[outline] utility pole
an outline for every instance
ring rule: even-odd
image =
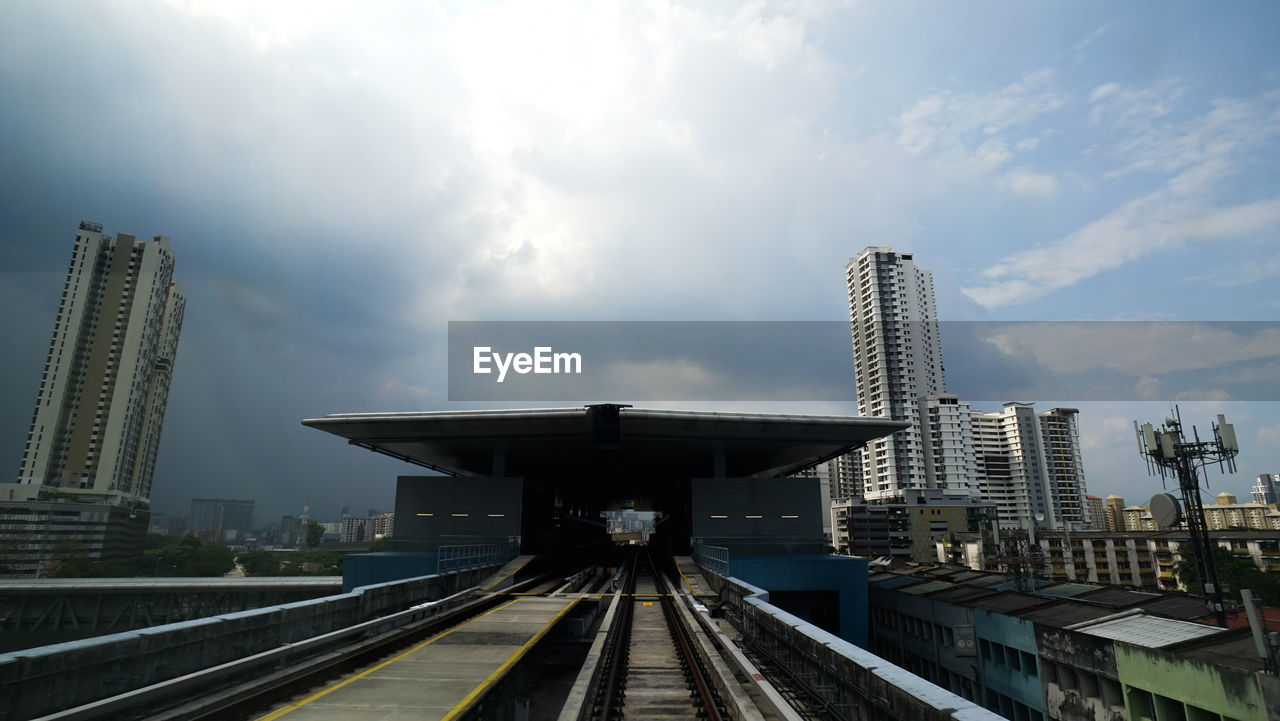
[[[1233,425],[1226,422],[1224,415],[1219,414],[1212,426],[1214,437],[1212,441],[1201,441],[1196,428],[1192,426],[1192,441],[1184,435],[1179,409],[1175,406],[1173,414],[1157,430],[1150,422],[1140,426],[1134,421],[1140,455],[1147,461],[1149,475],[1160,475],[1162,481],[1171,475],[1177,481],[1181,502],[1181,509],[1167,500],[1157,504],[1159,497],[1169,498],[1168,494],[1157,494],[1152,503],[1154,516],[1159,505],[1168,510],[1156,521],[1162,527],[1173,526],[1183,519],[1189,531],[1203,592],[1219,625],[1226,627],[1226,610],[1199,487],[1200,469],[1212,463],[1217,463],[1223,472],[1236,472],[1234,460],[1239,451]]]

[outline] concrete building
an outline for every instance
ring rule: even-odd
[[[1077,418],[1079,411],[1073,408],[1053,408],[1038,414],[1038,420],[1051,513],[1049,528],[1094,529],[1094,519],[1089,509],[1082,461]]]
[[[1027,565],[1037,577],[1045,581],[1100,583],[1146,589],[1175,590],[1183,588],[1174,570],[1191,548],[1189,533],[1185,530],[1161,531],[1089,532],[1039,531],[1028,553]],[[1000,572],[1000,550],[979,533],[953,533],[937,540],[935,559],[939,562],[957,564],[979,571]],[[1271,531],[1241,530],[1214,533],[1212,541],[1235,556],[1248,556],[1264,573],[1280,572],[1280,536]]]
[[[139,553],[149,518],[149,505],[156,458],[186,300],[173,278],[174,262],[168,239],[158,235],[149,242],[140,242],[130,235],[105,236],[99,223],[81,222],[78,229],[15,483],[0,484],[5,529],[0,535],[17,534],[15,543],[0,545],[0,563],[24,575],[52,561],[56,543],[62,550],[76,545],[85,556],[111,561]],[[28,534],[32,519],[43,519],[49,528]]]
[[[254,500],[214,499],[193,499],[191,503],[190,522],[190,532],[202,540],[216,542],[235,542],[245,537],[253,528]]]
[[[1105,530],[1114,532],[1124,530],[1124,521],[1123,510],[1125,506],[1123,497],[1113,494],[1111,494],[1104,499],[1104,506],[1103,515],[1105,522],[1100,530]]]
[[[936,558],[936,538],[951,533],[977,531],[995,510],[979,503],[976,499],[957,500],[935,491],[910,492],[902,502],[865,503],[856,501],[842,501],[831,504],[832,543],[837,553],[873,558],[884,557],[923,562]]]
[[[1086,495],[1085,502],[1088,507],[1090,516],[1092,522],[1090,528],[1084,530],[1109,530],[1106,524],[1106,517],[1103,499],[1100,497],[1092,495]]]
[[[49,501],[0,501],[0,576],[19,577],[35,577],[50,572],[62,555],[94,558],[107,563],[125,563],[139,556],[149,521],[149,513],[135,511],[123,506],[98,503],[79,503],[63,499]]]
[[[1271,505],[1280,504],[1280,474],[1260,474],[1252,487],[1251,494],[1253,502]]]
[[[1022,528],[1033,524],[1053,528],[1058,527],[1053,509],[1040,424],[1032,403],[1006,402],[1001,411],[993,413],[972,412],[973,433],[979,493],[984,500],[995,505],[1000,526]]]
[[[1001,577],[952,567],[923,566],[873,574],[868,578],[871,621],[870,648],[875,654],[1008,718],[1023,721],[1080,721],[1250,719],[1258,721],[1280,717],[1280,686],[1254,648],[1247,628],[1222,629],[1203,622],[1207,612],[1201,600],[1181,594],[1141,592],[1076,582],[1045,585],[1032,592],[1009,591]]]
[[[931,272],[915,267],[911,253],[896,253],[889,247],[867,247],[845,266],[859,414],[909,422],[913,425],[859,450],[862,486],[860,495],[869,500],[894,499],[911,490],[934,489],[968,495],[970,479],[957,475],[967,466],[963,458],[949,458],[945,452],[964,448],[955,428],[947,428],[947,435],[936,444],[926,428],[929,412],[927,398],[940,396],[946,392]]]
[[[186,300],[173,278],[174,260],[167,237],[156,236],[149,242],[140,242],[130,235],[104,236],[100,224],[84,222],[79,225],[16,483],[0,489],[0,500],[36,500],[53,492],[67,494],[79,501],[142,506],[149,502],[157,452]]]
[[[374,539],[392,538],[394,534],[394,512],[388,511],[371,516],[372,526],[372,530]]]
[[[365,516],[354,516],[349,514],[341,516],[338,543],[349,544],[370,542],[374,539],[372,518]]]
[[[1207,527],[1212,531],[1233,529],[1280,530],[1280,514],[1275,505],[1258,502],[1239,504],[1234,494],[1223,492],[1216,496],[1216,505],[1204,505],[1204,514]]]

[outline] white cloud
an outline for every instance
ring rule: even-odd
[[[1189,243],[1248,237],[1280,227],[1280,197],[1230,205],[1215,204],[1215,196],[1224,181],[1236,175],[1252,150],[1270,141],[1280,130],[1280,93],[1267,93],[1251,100],[1218,100],[1207,113],[1179,123],[1153,124],[1151,114],[1138,118],[1122,110],[1118,126],[1130,132],[1118,144],[1116,151],[1124,165],[1108,175],[1115,177],[1143,170],[1165,173],[1164,186],[1136,198],[1054,242],[1005,257],[981,272],[988,282],[963,289],[966,295],[984,306],[992,308],[1031,299],[1119,267],[1160,250],[1176,248]]]
[[[1113,95],[1119,90],[1120,86],[1114,82],[1110,82],[1097,87],[1090,93],[1089,100],[1090,103],[1095,103]]]
[[[1058,190],[1058,182],[1052,174],[1037,173],[1024,168],[1019,168],[1010,171],[1003,176],[1003,182],[1008,189],[1016,194],[1037,197],[1050,197]]]
[[[917,101],[899,115],[897,142],[910,155],[932,154],[943,166],[969,168],[980,174],[988,173],[1010,161],[1014,156],[1003,134],[1010,129],[1027,125],[1048,113],[1063,106],[1067,97],[1056,88],[1055,72],[1048,68],[1042,68],[1026,75],[1018,81],[989,93],[957,93],[946,91],[931,94]],[[1019,150],[1035,148],[1035,141],[1021,140],[1017,145]]]

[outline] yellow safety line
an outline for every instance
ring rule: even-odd
[[[341,681],[310,696],[257,719],[256,721],[272,721],[337,690],[353,682],[385,667],[417,651],[443,637],[463,628],[469,624],[517,602],[520,599],[513,599],[455,627],[442,632],[395,656],[366,670]]]
[[[516,568],[510,573],[497,580],[494,584],[482,590],[484,591],[490,591],[504,581],[513,576],[526,565],[532,561],[534,557],[530,556],[526,561]]]
[[[549,621],[531,638],[487,677],[447,714],[440,721],[452,721],[469,711],[479,699],[486,692],[503,677],[510,668],[534,645],[554,627],[577,603],[579,599],[572,599],[570,603]]]
[[[676,562],[677,571],[685,583],[690,592],[690,595],[697,596],[696,592],[693,588],[689,580],[680,567],[678,562]]]

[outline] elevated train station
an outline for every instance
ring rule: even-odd
[[[555,552],[605,538],[600,512],[622,506],[658,512],[663,520],[654,543],[673,553],[689,553],[691,538],[776,539],[780,551],[825,552],[816,482],[787,477],[908,425],[880,418],[698,412],[644,409],[614,403],[572,408],[331,415],[302,421],[305,425],[346,438],[349,443],[430,469],[445,477],[401,476],[396,491],[396,549],[431,550],[433,545],[519,535],[523,553]]]

